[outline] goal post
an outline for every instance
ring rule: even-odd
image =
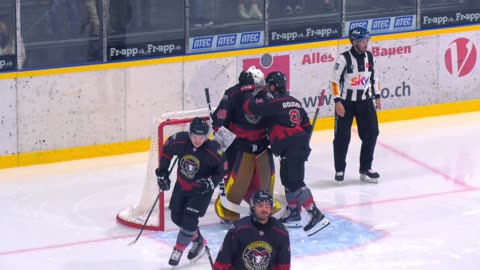
[[[143,225],[160,191],[156,180],[155,169],[159,167],[160,158],[164,143],[166,139],[177,132],[189,130],[189,125],[194,117],[200,117],[210,122],[208,109],[200,109],[198,110],[184,111],[167,113],[154,119],[151,129],[149,156],[143,188],[142,194],[137,204],[128,207],[119,212],[116,217],[117,221],[124,225],[135,228],[142,228]],[[172,194],[173,186],[176,180],[177,174],[177,168],[179,161],[173,168],[170,177],[172,183],[172,187],[169,191],[164,191],[160,194],[159,201],[146,224],[145,229],[150,230],[161,231],[165,231],[165,213]],[[274,158],[276,177],[274,188],[274,196],[282,205],[286,204],[284,191],[279,178],[279,158]],[[217,197],[218,191],[215,191],[211,203],[213,203]]]
[[[130,227],[141,228],[145,222],[149,211],[153,205],[160,190],[157,183],[157,179],[155,173],[155,169],[158,168],[161,154],[165,140],[170,136],[181,131],[188,131],[190,122],[196,117],[200,117],[208,121],[208,117],[209,113],[207,109],[196,110],[166,113],[159,117],[154,119],[151,130],[149,155],[147,169],[142,194],[138,204],[130,206],[124,209],[117,214],[116,218],[119,223]],[[165,191],[160,194],[159,201],[144,229],[161,231],[165,230],[165,208],[170,199],[173,188],[168,191]],[[175,165],[170,176],[173,185],[176,180],[177,165]]]

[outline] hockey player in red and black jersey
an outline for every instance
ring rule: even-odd
[[[227,160],[229,161],[231,171],[226,180],[225,187],[225,195],[229,204],[232,203],[236,206],[240,204],[242,199],[249,203],[252,193],[260,189],[268,190],[272,195],[274,184],[274,168],[273,157],[269,148],[269,143],[264,126],[262,117],[249,113],[244,110],[244,106],[255,89],[260,88],[264,86],[264,76],[262,71],[253,66],[246,71],[242,71],[239,77],[239,83],[226,90],[220,103],[213,114],[213,127],[215,131],[222,126],[226,128],[236,135],[235,140],[226,151]],[[228,205],[221,204],[220,195],[215,204],[215,209],[218,216],[225,221],[232,221],[240,219],[239,213],[234,211],[236,209],[228,209]],[[274,212],[280,210],[281,205],[276,202]]]
[[[302,206],[308,211],[308,221],[304,228],[304,230],[309,237],[329,225],[329,222],[316,206],[311,192],[304,182],[305,163],[310,153],[309,141],[312,129],[308,116],[301,103],[296,99],[288,94],[286,87],[286,76],[281,72],[272,72],[267,75],[266,81],[267,85],[264,90],[260,91],[248,101],[247,110],[256,115],[260,115],[265,117],[265,122],[273,153],[281,157],[280,166],[280,176],[282,184],[285,188],[286,199],[288,204],[286,213],[280,220],[288,227],[302,227],[300,211]]]
[[[161,154],[160,165],[156,172],[158,183],[161,190],[169,190],[171,183],[168,171],[173,156],[178,156],[177,180],[174,187],[169,206],[173,223],[180,227],[176,243],[169,261],[170,265],[174,266],[178,265],[183,252],[189,244],[193,242],[187,257],[190,260],[195,261],[203,254],[206,241],[201,234],[198,225],[200,217],[204,216],[209,205],[215,188],[221,179],[225,176],[228,169],[228,164],[217,142],[207,138],[209,130],[208,124],[202,118],[194,118],[190,125],[190,132],[180,132],[170,136],[164,145]]]
[[[254,193],[251,199],[250,206],[250,216],[247,216],[233,223],[224,239],[223,243],[213,267],[214,270],[249,270],[254,269],[277,270],[286,270],[290,269],[291,253],[289,235],[284,225],[272,216],[273,200],[271,195],[266,191],[261,190]]]

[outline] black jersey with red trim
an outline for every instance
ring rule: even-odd
[[[215,141],[207,139],[199,148],[195,148],[190,139],[188,132],[179,132],[169,137],[163,147],[160,160],[160,170],[167,173],[173,156],[177,156],[178,158],[177,180],[184,191],[192,191],[192,183],[197,180],[203,178],[211,177],[216,186],[222,178],[225,176],[228,169],[228,164],[221,149],[219,144]]]
[[[237,84],[225,91],[224,96],[213,114],[213,127],[215,130],[222,126],[224,126],[236,135],[235,143],[239,145],[239,150],[247,152],[260,152],[267,148],[269,144],[264,127],[263,120],[261,116],[254,115],[245,111],[243,107],[247,102],[255,89],[255,85],[243,85]],[[253,143],[257,146],[254,148],[250,147]]]
[[[251,216],[247,216],[233,223],[225,238],[221,248],[218,254],[213,268],[216,270],[229,270],[233,269],[238,270],[256,269],[275,270],[286,270],[290,269],[291,252],[290,247],[289,235],[283,224],[271,216],[267,224],[262,224],[255,221]]]
[[[270,92],[260,91],[255,97],[251,97],[245,109],[251,113],[265,117],[264,122],[267,128],[270,142],[272,146],[272,150],[275,154],[279,154],[291,144],[308,142],[312,127],[309,118],[300,101],[286,93],[276,92]]]

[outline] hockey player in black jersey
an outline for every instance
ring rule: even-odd
[[[225,238],[213,267],[214,270],[249,270],[254,269],[277,270],[286,270],[290,269],[291,252],[289,236],[288,232],[281,222],[271,216],[273,205],[273,200],[271,195],[266,191],[261,190],[254,193],[251,199],[250,206],[250,216],[247,216],[233,223]]]
[[[281,157],[280,166],[280,176],[282,184],[285,188],[286,199],[288,204],[286,213],[280,220],[288,227],[299,227],[302,225],[300,212],[302,206],[308,211],[308,221],[304,228],[304,230],[309,237],[329,225],[329,222],[316,206],[311,192],[304,182],[305,163],[310,153],[309,140],[312,131],[312,127],[306,112],[299,101],[287,93],[286,84],[287,77],[281,72],[271,72],[266,79],[267,85],[265,89],[259,92],[249,100],[248,109],[253,114],[264,116],[267,130],[273,153]]]
[[[376,110],[381,108],[379,81],[377,77],[378,71],[377,72],[373,54],[367,48],[369,40],[369,33],[365,28],[357,27],[349,31],[349,38],[352,45],[351,49],[340,54],[335,64],[330,85],[335,103],[335,129],[333,145],[334,154],[335,176],[335,180],[340,181],[344,180],[346,165],[346,158],[351,136],[351,130],[353,118],[355,118],[357,123],[359,136],[362,141],[360,156],[360,165],[359,170],[360,176],[360,180],[372,183],[378,183],[379,173],[372,169],[373,156],[377,138],[379,134],[378,120]],[[374,98],[375,106],[372,100]]]
[[[228,165],[218,143],[207,138],[209,130],[207,123],[202,118],[194,118],[190,125],[190,132],[180,132],[170,136],[164,145],[161,153],[160,166],[155,170],[160,190],[170,190],[171,181],[169,178],[168,169],[173,156],[178,156],[177,180],[174,187],[169,206],[173,223],[180,227],[176,243],[169,261],[170,266],[177,266],[184,251],[192,241],[192,247],[186,257],[190,260],[195,260],[204,253],[204,248],[206,241],[201,234],[198,225],[200,217],[204,216],[209,205],[215,188],[221,179],[225,176]]]
[[[264,126],[262,117],[246,112],[244,107],[253,91],[264,86],[264,75],[262,71],[253,66],[239,74],[239,82],[235,85],[226,90],[223,97],[212,116],[214,131],[222,126],[226,128],[237,136],[226,152],[227,159],[230,165],[231,171],[225,182],[225,197],[231,205],[238,206],[243,200],[248,203],[253,193],[260,189],[266,189],[273,195],[274,179],[274,167],[273,156],[269,148],[269,144]],[[215,204],[215,209],[218,216],[224,221],[234,221],[240,219],[240,214],[222,203],[219,196]],[[275,202],[274,212],[280,210],[280,204]]]

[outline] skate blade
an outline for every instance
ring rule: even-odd
[[[304,232],[308,235],[306,236],[311,236],[317,233],[321,230],[327,227],[330,223],[326,218],[325,218],[321,220],[316,226],[309,230]]]
[[[281,223],[287,228],[299,228],[303,227],[303,223],[302,225],[301,221],[294,221],[296,222]]]
[[[361,175],[360,178],[361,181],[368,183],[372,183],[377,184],[378,182],[378,178],[370,178],[366,175]]]
[[[204,246],[197,256],[191,259],[190,262],[191,264],[195,263],[203,257],[207,252],[205,248]]]

